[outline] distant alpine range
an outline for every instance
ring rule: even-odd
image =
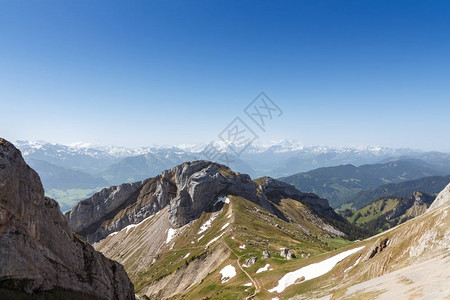
[[[294,185],[304,192],[313,192],[328,199],[332,207],[340,206],[357,193],[385,184],[401,182],[429,176],[440,176],[450,174],[450,154],[438,152],[422,152],[417,150],[380,147],[348,147],[344,148],[325,146],[305,146],[293,140],[283,140],[278,142],[251,145],[238,156],[229,152],[229,162],[217,161],[241,173],[248,174],[253,178],[268,176],[282,179]],[[153,146],[134,148],[95,145],[83,143],[64,145],[45,142],[16,141],[15,145],[20,149],[27,163],[39,173],[47,195],[58,200],[63,211],[68,210],[78,200],[86,198],[102,188],[129,182],[136,182],[158,174],[184,162],[207,159],[202,152],[207,144],[180,145],[171,147]],[[439,184],[439,190],[425,192],[432,193],[443,189]],[[376,172],[385,174],[381,178]],[[403,196],[413,193],[409,190]],[[218,145],[223,150],[227,149],[222,145]],[[331,167],[329,170],[319,168]]]

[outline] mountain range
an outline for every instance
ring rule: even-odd
[[[36,169],[42,177],[46,193],[60,202],[63,211],[67,210],[78,200],[88,197],[102,188],[127,182],[133,182],[145,179],[184,162],[205,159],[201,151],[207,146],[202,144],[192,145],[182,145],[175,147],[162,147],[154,146],[134,148],[129,148],[109,146],[99,146],[81,143],[70,145],[53,144],[41,141],[37,142],[19,141],[15,144],[21,150],[26,161]],[[432,175],[450,174],[450,155],[445,153],[416,151],[409,149],[397,149],[378,147],[365,147],[343,148],[316,146],[304,146],[294,141],[284,140],[280,142],[263,145],[250,145],[239,157],[230,153],[227,165],[238,172],[248,174],[254,178],[268,175],[275,178],[289,175],[322,167],[335,166],[341,164],[352,164],[356,166],[363,164],[371,164],[396,159],[400,157],[404,160],[413,158],[422,160],[433,170]],[[218,144],[217,148],[225,150],[225,146]],[[330,196],[326,193],[320,195],[324,197]],[[335,201],[331,196],[332,207]]]
[[[416,191],[420,191],[432,195],[437,195],[450,181],[450,175],[445,176],[431,176],[402,182],[385,184],[372,189],[360,191],[352,196],[336,210],[341,211],[349,208],[354,209],[359,209],[367,205],[377,199],[385,197],[407,197]]]
[[[384,189],[386,184],[391,183],[393,184],[435,175],[448,175],[440,168],[421,160],[417,159],[401,159],[378,164],[366,164],[358,167],[349,164],[322,168],[300,173],[286,177],[279,178],[282,180],[293,185],[304,192],[313,192],[329,200],[331,206],[336,208],[345,203],[353,203],[358,209],[377,198],[362,199],[362,191],[377,188]],[[439,186],[435,192],[439,192],[444,186]],[[409,194],[413,192],[415,187],[410,183],[413,189]],[[385,194],[384,196],[391,196],[391,194]],[[353,197],[359,197],[358,200]]]

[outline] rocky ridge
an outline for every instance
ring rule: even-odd
[[[70,224],[83,238],[92,243],[98,242],[110,234],[118,231],[130,225],[138,223],[162,210],[163,208],[168,207],[168,216],[171,226],[178,228],[197,218],[211,206],[212,202],[225,195],[233,195],[242,197],[257,204],[273,213],[271,202],[283,198],[292,198],[310,206],[317,213],[332,218],[340,218],[329,206],[327,201],[312,193],[302,193],[289,184],[267,177],[254,181],[247,175],[234,172],[226,166],[206,161],[185,162],[155,177],[131,184],[124,184],[103,190],[88,199],[81,201],[65,214]]]

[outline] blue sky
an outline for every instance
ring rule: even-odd
[[[450,125],[450,1],[319,1],[4,1],[0,0],[0,72],[1,136],[11,140],[26,139],[70,143],[78,141],[129,146],[207,142],[217,139],[217,135],[237,116],[246,117],[242,111],[260,91],[265,91],[284,111],[283,115],[269,124],[266,132],[256,131],[262,140],[295,139],[309,145],[375,145],[446,151],[450,151],[449,129]]]

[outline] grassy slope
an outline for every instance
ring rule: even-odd
[[[96,248],[109,257],[122,263],[134,283],[136,292],[140,294],[146,293],[149,287],[160,285],[170,278],[169,284],[174,284],[171,276],[182,273],[191,267],[198,265],[220,252],[221,256],[205,278],[185,292],[185,299],[219,298],[224,299],[241,299],[249,296],[256,292],[259,299],[270,299],[274,296],[266,291],[274,287],[279,279],[286,273],[329,256],[331,251],[353,244],[342,238],[337,237],[320,228],[325,225],[321,219],[305,205],[293,199],[283,199],[277,204],[273,204],[274,209],[282,212],[287,219],[283,220],[254,203],[240,197],[230,196],[230,204],[224,204],[222,209],[216,212],[204,212],[198,219],[183,227],[173,241],[163,245],[155,259],[148,253],[155,253],[152,244],[162,243],[154,240],[157,235],[164,241],[166,237],[166,228],[150,238],[150,232],[165,226],[162,222],[164,212],[148,220],[128,232],[124,230],[98,244]],[[220,269],[230,264],[236,268],[237,275],[225,284],[221,283]],[[288,248],[294,251],[297,259],[287,260],[280,256],[280,248]],[[210,228],[198,235],[199,228],[214,214],[218,214]],[[242,271],[239,267],[251,256],[258,256],[256,264]],[[256,274],[257,270],[270,263],[271,271]],[[262,260],[262,250],[268,250],[271,254],[270,259]],[[207,243],[223,233],[222,237],[208,247]],[[252,287],[245,287],[244,284],[255,281]],[[221,229],[227,222],[231,223],[225,230]],[[245,245],[245,250],[239,247]]]
[[[254,293],[255,287],[244,287],[245,283],[252,281],[244,272],[240,271],[237,261],[242,265],[250,256],[257,256],[258,260],[255,265],[244,269],[258,285],[258,298],[271,298],[271,294],[266,291],[275,285],[279,278],[288,271],[302,266],[313,260],[316,256],[349,244],[350,242],[340,238],[333,238],[305,220],[301,225],[310,231],[309,235],[304,233],[298,226],[285,222],[251,202],[239,197],[230,197],[232,205],[232,217],[227,219],[229,212],[223,213],[214,221],[214,225],[200,242],[205,245],[210,239],[220,234],[220,227],[231,219],[233,223],[221,241],[216,241],[216,246],[221,243],[225,243],[230,250],[228,259],[224,262],[200,284],[190,290],[184,299],[218,299],[242,299]],[[237,275],[224,285],[220,282],[221,277],[219,273],[222,268],[230,264],[236,268]],[[280,249],[285,247],[294,250],[299,258],[291,260],[286,260],[280,256]],[[274,270],[256,274],[257,270],[267,264]],[[271,259],[261,260],[263,250],[268,250],[271,254]],[[186,245],[189,240],[183,237],[181,241],[177,240],[176,247]],[[193,227],[194,233],[203,222],[199,221],[198,226]],[[285,199],[281,202],[294,202],[303,205],[293,200]],[[301,254],[310,255],[308,259],[302,258]],[[238,247],[242,245],[246,245],[245,250]],[[298,210],[307,210],[306,206]],[[201,217],[203,221],[208,218]],[[183,257],[181,252],[178,257]]]
[[[449,204],[443,209],[424,214],[399,225],[392,229],[357,243],[353,246],[366,246],[363,250],[352,255],[339,263],[328,273],[320,277],[288,288],[283,295],[283,299],[291,298],[295,300],[317,298],[331,295],[331,299],[374,299],[376,295],[385,292],[380,290],[375,293],[351,295],[345,296],[348,288],[354,285],[406,267],[422,263],[428,259],[448,255],[448,243],[450,223],[450,219],[445,211],[449,211]],[[389,245],[381,252],[377,253],[374,257],[369,259],[373,249],[385,239],[389,239]],[[360,263],[347,272],[343,272],[353,264],[361,254]],[[341,248],[338,253],[347,249]]]
[[[347,220],[352,223],[373,233],[379,233],[420,215],[425,213],[433,198],[426,194],[422,203],[417,203],[408,201],[408,198],[400,197],[389,197],[381,198],[350,214],[346,215]],[[397,212],[404,210],[406,211],[395,217],[390,217],[397,209]],[[411,205],[409,208],[405,209],[404,205]]]

